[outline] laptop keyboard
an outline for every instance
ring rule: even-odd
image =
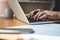
[[[36,22],[45,21],[47,20],[42,19],[38,19],[38,21],[36,20],[33,19],[35,18],[28,18],[29,22]]]
[[[28,22],[41,22],[52,21],[60,21],[60,20],[48,19],[38,19],[38,21],[36,20],[33,19],[35,18],[26,18],[30,21]]]

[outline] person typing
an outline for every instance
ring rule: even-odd
[[[41,9],[37,9],[30,12],[28,16],[28,18],[33,18],[33,19],[38,21],[40,19],[46,19],[55,20],[59,20],[60,18],[60,5],[59,0],[55,0],[55,8],[54,6],[53,11],[45,10]]]

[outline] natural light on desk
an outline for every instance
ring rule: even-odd
[[[60,28],[60,25],[58,24],[47,24],[43,25],[31,25],[19,26],[7,27],[10,28],[31,28],[36,32],[32,34],[20,34],[24,37],[22,38],[29,39],[29,38],[33,39],[46,40],[60,40],[60,30],[59,32]],[[28,37],[28,35],[29,35],[29,36]]]

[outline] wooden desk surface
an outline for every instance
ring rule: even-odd
[[[25,23],[21,22],[21,21],[16,19],[16,18],[11,19],[7,19],[3,17],[0,17],[0,28],[9,27],[13,26],[17,26],[26,25]]]
[[[0,34],[0,40],[23,40],[23,36],[22,38],[21,34]]]

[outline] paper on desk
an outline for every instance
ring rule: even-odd
[[[28,39],[35,40],[60,40],[60,37],[54,36],[49,36],[36,34],[21,34],[21,36],[26,40],[30,40]],[[28,37],[28,35],[29,35],[29,36]]]
[[[11,28],[31,28],[36,32],[34,34],[46,35],[53,36],[60,36],[60,24],[47,24],[43,25],[30,25],[20,26],[8,27]]]

